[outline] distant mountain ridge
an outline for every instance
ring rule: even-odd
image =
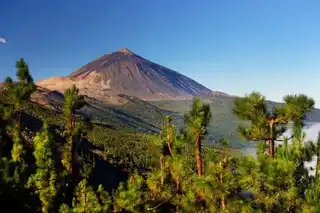
[[[77,86],[81,93],[97,99],[116,103],[122,101],[118,94],[122,94],[137,97],[143,100],[181,100],[190,99],[195,96],[208,96],[214,92],[188,77],[173,70],[150,61],[134,53],[126,48],[123,48],[119,50],[102,56],[76,70],[66,77],[55,77],[39,81],[35,84],[39,86],[52,90],[56,90],[62,92],[73,85]],[[218,95],[228,95],[219,91]]]

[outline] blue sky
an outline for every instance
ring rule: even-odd
[[[261,1],[253,0],[203,0],[199,1],[189,0],[163,0],[159,1],[149,0],[57,0],[53,1],[33,0],[6,0],[0,4],[0,37],[5,37],[9,43],[0,46],[0,79],[15,74],[14,63],[19,57],[24,57],[29,64],[33,75],[36,80],[54,76],[63,76],[101,55],[126,47],[145,58],[176,70],[194,79],[213,90],[221,90],[231,94],[240,95],[256,90],[266,95],[268,99],[280,101],[283,95],[291,93],[305,93],[315,98],[320,108],[320,84],[318,83],[320,75],[320,12],[320,1],[276,0]]]

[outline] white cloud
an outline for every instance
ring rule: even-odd
[[[7,40],[3,38],[0,37],[0,43],[5,43],[3,44],[7,43]]]

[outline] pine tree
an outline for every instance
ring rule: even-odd
[[[16,62],[16,66],[17,70],[16,74],[18,82],[14,82],[10,77],[6,77],[4,86],[5,88],[5,94],[9,103],[12,107],[7,107],[5,111],[6,117],[17,116],[16,123],[11,126],[10,130],[13,137],[13,142],[12,157],[14,161],[21,161],[23,154],[24,154],[22,140],[20,135],[21,133],[21,119],[22,113],[24,109],[24,106],[30,99],[31,94],[35,91],[36,87],[30,74],[28,65],[25,62],[23,58]]]
[[[75,115],[77,110],[78,110],[85,106],[86,102],[85,104],[84,96],[80,95],[79,94],[79,90],[74,86],[71,88],[66,90],[64,93],[63,113],[67,126],[68,129],[73,129],[75,125],[76,117]]]
[[[79,168],[77,160],[78,147],[80,142],[82,128],[85,126],[80,122],[76,123],[76,111],[82,108],[85,104],[84,96],[79,95],[79,90],[74,86],[71,88],[66,90],[64,94],[63,113],[63,117],[65,121],[65,130],[64,135],[66,139],[66,143],[63,147],[62,154],[62,161],[61,159],[62,164],[68,173],[71,177],[71,185],[69,189],[69,197],[72,193],[77,184],[79,177]]]
[[[117,189],[114,197],[114,213],[119,212],[128,211],[134,213],[138,213],[143,212],[142,210],[144,209],[143,202],[145,201],[144,194],[145,182],[142,176],[140,175],[136,172],[134,172],[129,178],[127,182],[125,183],[120,183],[119,187]]]
[[[79,91],[74,85],[71,89],[67,89],[64,94],[63,113],[63,117],[65,120],[66,127],[66,131],[65,134],[67,138],[67,142],[64,153],[64,158],[63,156],[62,162],[65,167],[70,174],[72,174],[73,166],[74,161],[76,157],[75,155],[76,143],[75,139],[77,138],[80,129],[79,126],[76,126],[76,114],[75,116],[76,111],[83,107],[85,104],[84,97],[79,95]]]
[[[32,187],[38,195],[41,202],[42,208],[42,212],[45,213],[51,212],[53,205],[55,197],[57,193],[56,184],[57,186],[57,177],[53,152],[53,139],[48,130],[48,126],[45,122],[43,128],[33,139],[34,145],[34,153],[36,168],[36,172],[30,176],[28,183],[28,187]]]
[[[314,180],[314,181],[306,191],[305,196],[305,201],[306,201],[302,206],[302,212],[305,213],[316,213],[320,212],[320,183],[319,176],[317,176]]]
[[[269,155],[273,158],[275,153],[275,143],[286,130],[286,126],[291,120],[295,127],[304,125],[303,121],[306,115],[314,106],[314,100],[304,95],[289,95],[284,97],[285,104],[281,106],[272,108],[272,110],[268,110],[264,96],[257,92],[252,92],[251,94],[247,95],[243,98],[238,98],[235,100],[233,113],[242,120],[249,121],[250,125],[239,125],[237,130],[245,139],[253,141],[267,141],[269,146],[268,151]]]
[[[264,212],[300,212],[302,209],[302,205],[306,207],[305,200],[306,191],[310,187],[311,181],[307,170],[304,166],[304,161],[310,161],[314,152],[314,148],[311,142],[305,141],[305,135],[302,131],[301,127],[298,126],[292,138],[292,143],[288,144],[288,138],[284,138],[284,143],[277,148],[276,155],[273,159],[262,156],[258,157],[258,160],[248,157],[242,158],[238,167],[240,171],[239,181],[243,188],[252,193],[254,197],[254,201],[259,208]]]
[[[169,174],[169,180],[167,184],[168,188],[168,197],[165,201],[172,205],[172,211],[179,212],[189,212],[191,209],[191,212],[199,212],[199,205],[201,207],[201,203],[198,202],[195,192],[197,192],[193,186],[194,186],[195,179],[199,178],[194,172],[187,161],[188,157],[184,155],[186,153],[182,153],[176,155],[168,161],[168,165],[170,173]],[[195,198],[191,203],[190,198]]]
[[[174,152],[173,148],[173,144],[175,140],[176,135],[174,126],[172,123],[172,119],[170,116],[166,116],[168,117],[165,117],[165,124],[161,126],[161,130],[160,139],[159,141],[155,140],[156,145],[160,146],[160,158],[159,160],[160,164],[160,168],[161,178],[160,185],[162,186],[164,185],[165,161],[165,157],[169,155],[173,156],[173,152]]]
[[[30,194],[30,190],[26,189],[25,185],[29,175],[26,162],[24,158],[26,152],[21,135],[21,118],[25,105],[30,99],[31,94],[35,91],[36,87],[33,82],[31,75],[30,76],[28,65],[21,58],[16,64],[17,71],[16,75],[18,80],[15,82],[9,77],[6,78],[4,84],[4,89],[1,94],[1,100],[5,103],[1,107],[1,129],[3,128],[1,135],[2,140],[5,140],[5,149],[10,153],[11,152],[11,159],[8,154],[4,154],[5,157],[1,159],[0,168],[0,180],[4,190],[1,190],[6,200],[4,206],[8,205],[8,203],[12,202],[14,206],[10,207],[18,211],[34,212],[37,207],[37,203],[34,199],[35,197]],[[12,148],[10,151],[9,149],[8,142],[13,143]]]
[[[307,115],[314,107],[315,103],[314,99],[311,98],[303,94],[296,94],[294,95],[285,95],[283,99],[285,103],[280,110],[283,111],[284,116],[285,114],[286,119],[293,122],[293,130],[297,129],[298,131],[304,127],[304,121]]]
[[[17,82],[15,82],[9,77],[8,76],[5,80],[5,84],[6,94],[10,103],[13,107],[11,111],[13,115],[14,114],[18,114],[17,117],[17,125],[20,125],[22,113],[24,109],[23,106],[27,101],[29,101],[31,95],[36,89],[36,87],[30,74],[28,65],[26,63],[22,57],[20,60],[16,62],[17,73],[16,71]]]
[[[193,170],[189,168],[188,162],[185,157],[185,156],[177,152],[176,152],[174,156],[168,155],[164,160],[164,169],[160,168],[160,170],[155,170],[149,173],[146,178],[147,189],[144,190],[147,195],[145,205],[147,210],[150,211],[169,212],[169,210],[175,210],[177,211],[180,207],[181,200],[184,196],[185,190],[186,192],[191,183],[191,178],[194,174]],[[159,187],[159,181],[162,185],[163,183],[162,187]],[[172,150],[177,150],[174,146]]]
[[[82,160],[82,165],[80,173],[83,179],[79,183],[75,189],[71,207],[66,204],[62,204],[60,207],[59,212],[64,213],[105,213],[110,212],[111,200],[109,195],[104,189],[101,184],[96,191],[94,188],[88,184],[88,180],[94,166],[94,162],[86,162],[87,158]]]
[[[175,137],[175,128],[173,124],[172,123],[172,118],[169,116],[167,116],[166,119],[166,125],[164,129],[164,134],[165,140],[167,144],[167,147],[171,156],[173,156],[173,145]]]
[[[303,209],[303,213],[313,213],[320,212],[320,134],[319,134],[316,142],[315,151],[317,159],[316,164],[316,168],[315,177],[313,177],[313,181],[306,190],[305,194],[305,198],[306,202],[304,204],[302,208]]]
[[[211,117],[210,107],[209,104],[203,103],[201,102],[200,98],[195,98],[193,101],[191,110],[185,114],[185,118],[184,121],[189,133],[195,137],[196,143],[196,157],[198,176],[202,176],[203,173],[202,168],[203,165],[201,151],[201,141],[203,137],[206,133],[206,129],[210,121]]]
[[[75,191],[72,206],[70,207],[66,204],[62,204],[59,210],[59,212],[64,213],[106,213],[111,211],[109,211],[111,203],[111,202],[110,198],[108,194],[103,188],[100,184],[96,192],[93,188],[93,187],[88,185],[88,180],[86,179],[82,179],[84,180],[80,181]]]
[[[12,159],[12,160],[16,162],[20,162],[24,160],[23,159],[25,152],[24,147],[22,142],[20,126],[18,125],[16,126],[11,126],[11,128],[9,129],[12,135],[13,141],[13,145],[11,153]]]

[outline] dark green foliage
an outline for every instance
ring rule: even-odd
[[[210,121],[211,117],[211,113],[209,104],[203,103],[201,102],[200,98],[195,98],[192,105],[191,109],[185,114],[185,118],[184,122],[188,127],[189,132],[195,134],[199,132],[203,136],[206,132],[206,128]]]
[[[76,111],[80,109],[85,106],[84,96],[80,95],[79,96],[79,91],[74,85],[71,89],[67,89],[64,94],[64,99],[63,110],[63,116],[66,121],[66,122],[70,129],[71,127],[72,129],[73,122],[75,122],[75,117]]]
[[[22,57],[20,60],[16,62],[16,67],[17,69],[16,76],[20,83],[33,84],[33,79],[30,74],[29,72],[29,68],[27,64],[26,63]]]
[[[29,99],[31,94],[35,91],[36,87],[30,74],[28,65],[23,61],[25,60],[21,58],[20,60],[16,62],[16,66],[17,70],[16,74],[17,78],[17,82],[14,82],[10,77],[6,77],[4,85],[5,89],[5,93],[8,97],[7,101],[8,100],[12,107],[10,110],[10,114],[13,115],[16,113],[20,113],[18,115],[17,121],[19,125],[21,117],[21,114],[23,110],[23,104],[25,104]]]
[[[127,131],[123,130],[119,130],[107,129],[98,125],[94,125],[92,130],[87,137],[90,142],[96,147],[95,152],[101,155],[109,162],[113,164],[125,166],[127,168],[151,168],[157,163],[159,154],[159,150],[157,146],[152,143],[155,137],[151,135],[146,134]]]
[[[56,172],[55,161],[53,153],[53,139],[48,131],[48,127],[46,123],[45,123],[42,131],[38,133],[34,138],[34,153],[36,169],[35,173],[31,175],[28,181],[28,187],[32,187],[38,195],[42,205],[42,213],[48,213],[52,208],[57,191],[57,176]]]
[[[144,201],[143,194],[144,196],[143,191],[145,186],[144,179],[143,179],[137,172],[133,173],[129,179],[126,184],[121,183],[118,188],[116,193],[115,196],[114,212],[120,212],[124,210],[135,213],[142,212],[143,210],[143,206],[141,205]]]
[[[304,125],[303,121],[305,120],[307,113],[312,112],[310,111],[314,108],[315,102],[312,98],[310,98],[303,94],[298,94],[300,95],[288,95],[283,98],[285,104],[283,108],[285,115],[289,117],[288,119],[293,122],[293,126],[296,127],[303,127]]]
[[[111,204],[111,200],[109,195],[104,189],[101,184],[96,191],[94,188],[88,184],[88,179],[92,170],[92,166],[88,163],[84,162],[81,173],[83,179],[80,181],[75,189],[71,207],[66,204],[62,204],[59,209],[59,212],[64,213],[87,213],[91,212],[98,213],[102,213],[109,212]]]

